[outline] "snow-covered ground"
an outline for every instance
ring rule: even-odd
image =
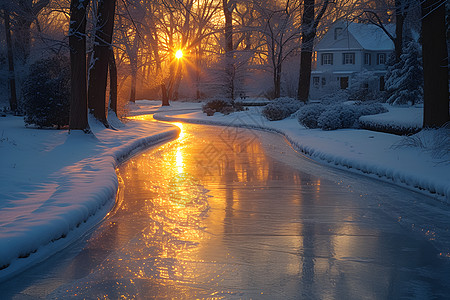
[[[117,178],[114,170],[117,164],[144,148],[176,137],[180,129],[166,124],[139,120],[139,115],[151,114],[157,110],[155,119],[253,128],[273,131],[283,134],[296,149],[319,161],[418,190],[450,203],[450,164],[439,163],[430,153],[419,148],[405,147],[395,147],[402,141],[402,137],[369,131],[349,129],[334,131],[311,130],[302,128],[295,118],[272,122],[268,121],[260,115],[261,107],[253,107],[247,111],[226,115],[219,114],[209,117],[202,113],[200,103],[174,102],[172,106],[158,108],[161,102],[149,101],[138,101],[131,112],[136,118],[117,130],[105,129],[91,121],[93,135],[64,131],[25,129],[22,118],[9,116],[0,119],[0,280],[4,280],[32,264],[42,260],[71,243],[104,217],[113,206],[117,187]]]
[[[87,135],[81,132],[73,132],[69,134],[67,130],[38,130],[25,128],[23,118],[8,116],[0,118],[0,281],[49,256],[62,249],[97,223],[113,208],[118,185],[115,167],[120,163],[138,151],[155,144],[176,138],[179,132],[177,127],[162,123],[134,120],[122,125],[116,119],[115,123],[118,130],[107,129],[90,119],[91,128],[94,134]]]

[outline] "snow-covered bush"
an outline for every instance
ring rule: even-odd
[[[374,72],[365,70],[350,78],[348,90],[350,100],[363,101],[379,101],[383,100],[385,96],[385,92],[380,91],[379,84],[380,79]]]
[[[262,111],[262,113],[268,120],[272,121],[281,120],[286,118],[290,116],[298,110],[304,105],[301,101],[292,98],[286,97],[282,97],[274,100],[270,103],[266,105]]]
[[[40,60],[32,64],[30,68],[29,74],[24,83],[22,88],[24,100],[25,114],[25,122],[27,126],[33,124],[39,127],[56,127],[60,128],[69,124],[70,94],[70,64],[68,58],[63,56],[56,56]]]
[[[243,111],[244,109],[243,105],[240,103],[236,103],[228,99],[223,98],[225,99],[216,99],[210,100],[202,106],[202,111],[208,115],[209,116],[215,115],[214,114],[214,113],[219,112],[227,115],[236,111]]]
[[[329,110],[324,111],[319,117],[317,122],[318,126],[319,127],[323,130],[334,130],[338,129],[343,128],[342,123],[342,119],[339,114],[332,110],[327,109]]]
[[[326,106],[321,104],[310,104],[302,107],[298,110],[297,115],[297,116],[299,123],[307,128],[313,129],[314,128],[318,128],[318,126],[317,121],[320,115],[326,110]]]
[[[386,79],[386,84],[385,84],[388,94],[386,102],[393,105],[412,105],[423,102],[423,71],[421,54],[420,43],[413,41],[407,43],[399,62],[388,68]]]
[[[364,103],[358,102],[354,104],[356,106],[360,113],[360,116],[371,115],[379,114],[388,112],[388,110],[380,103],[362,104]]]
[[[329,106],[320,116],[318,119],[318,126],[324,130],[334,130],[342,128],[347,128],[358,127],[355,126],[360,115],[359,114],[358,109],[356,109],[355,105],[343,104],[339,104],[337,105]]]
[[[337,89],[331,93],[324,95],[320,97],[320,101],[322,104],[329,105],[340,103],[347,101],[348,101],[349,97],[349,93],[347,89]]]
[[[308,128],[321,128],[324,130],[332,130],[344,128],[359,128],[359,118],[364,115],[369,115],[382,113],[388,111],[380,103],[364,104],[358,102],[356,103],[344,103],[326,106],[325,105],[317,104],[308,105],[300,109],[297,113],[299,123]]]

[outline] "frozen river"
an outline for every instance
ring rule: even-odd
[[[450,296],[449,230],[450,224],[449,207],[425,196],[383,182],[320,165],[297,153],[278,135],[241,129],[184,124],[180,138],[162,146],[153,148],[130,159],[117,170],[121,183],[115,209],[92,231],[74,245],[21,275],[0,285],[1,299],[213,299],[442,299]]]

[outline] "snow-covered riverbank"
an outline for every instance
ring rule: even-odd
[[[106,129],[91,119],[90,123],[93,134],[88,135],[81,132],[73,132],[69,134],[67,130],[38,130],[25,128],[22,117],[7,116],[0,119],[0,277],[0,281],[7,278],[64,248],[98,222],[113,208],[118,185],[115,169],[117,165],[138,151],[153,145],[177,138],[179,131],[177,127],[162,123],[134,120],[122,126],[117,122],[118,130]]]

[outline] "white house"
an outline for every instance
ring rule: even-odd
[[[339,21],[334,23],[323,37],[318,43],[315,48],[316,68],[312,72],[311,77],[311,97],[315,98],[326,91],[330,92],[337,89],[346,89],[351,83],[351,78],[356,76],[363,71],[370,71],[378,78],[376,86],[370,88],[376,88],[380,90],[384,90],[384,77],[386,73],[386,62],[388,57],[394,50],[394,44],[380,27],[372,24],[367,24]],[[393,25],[387,25],[388,31],[394,31]]]

